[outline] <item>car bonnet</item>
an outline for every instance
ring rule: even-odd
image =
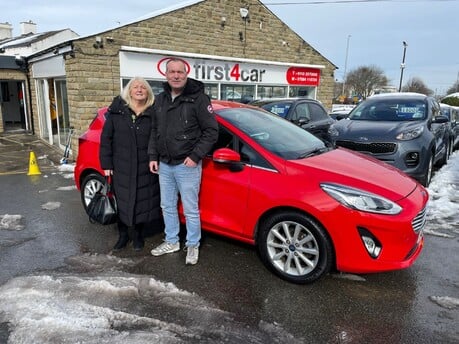
[[[385,197],[393,201],[397,201],[404,198],[410,194],[419,185],[416,181],[396,168],[363,154],[341,148],[339,148],[323,154],[299,160],[289,160],[287,163],[287,173],[297,174],[296,169],[300,169],[308,175],[308,181],[314,181],[310,177],[316,177],[316,181],[320,183],[324,182],[335,183],[361,189],[368,192],[372,192]]]
[[[339,133],[337,140],[348,139],[346,140],[367,141],[380,141],[378,142],[394,141],[396,137],[400,132],[416,128],[417,127],[422,124],[422,121],[415,121],[411,122],[403,121],[375,121],[353,120],[343,120],[335,123],[335,128],[338,129]]]

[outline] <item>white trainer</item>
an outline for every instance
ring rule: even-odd
[[[178,242],[174,244],[166,242],[164,242],[150,251],[153,256],[159,256],[170,253],[176,252],[180,250],[180,243]]]
[[[186,264],[190,265],[194,265],[197,264],[199,256],[199,250],[198,246],[189,246],[188,248],[187,246]]]

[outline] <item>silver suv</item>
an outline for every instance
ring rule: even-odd
[[[416,93],[391,93],[376,95],[368,98],[353,109],[348,118],[338,121],[330,127],[330,135],[335,145],[365,153],[394,166],[416,179],[425,186],[429,185],[434,165],[442,166],[448,160],[449,144],[447,124],[448,119],[441,114],[439,103],[432,97]]]

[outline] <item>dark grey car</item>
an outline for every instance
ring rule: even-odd
[[[336,145],[368,154],[380,160],[390,164],[416,179],[425,186],[429,185],[434,165],[443,165],[448,159],[447,118],[441,114],[439,103],[432,97],[414,93],[391,93],[372,96],[368,98],[353,109],[348,118],[337,122],[330,127],[330,135]]]
[[[306,130],[327,143],[331,142],[328,132],[330,126],[335,122],[328,114],[326,110],[320,102],[316,100],[308,98],[277,98],[275,99],[263,99],[250,102],[249,105],[257,106],[276,114],[290,121]]]
[[[449,124],[451,147],[451,154],[453,150],[454,150],[459,148],[459,107],[449,105],[441,103],[440,105],[442,114],[446,116],[449,120],[448,124]]]

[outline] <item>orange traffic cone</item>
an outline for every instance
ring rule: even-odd
[[[36,159],[35,154],[32,150],[30,153],[29,166],[29,170],[28,175],[40,175],[41,173]]]

